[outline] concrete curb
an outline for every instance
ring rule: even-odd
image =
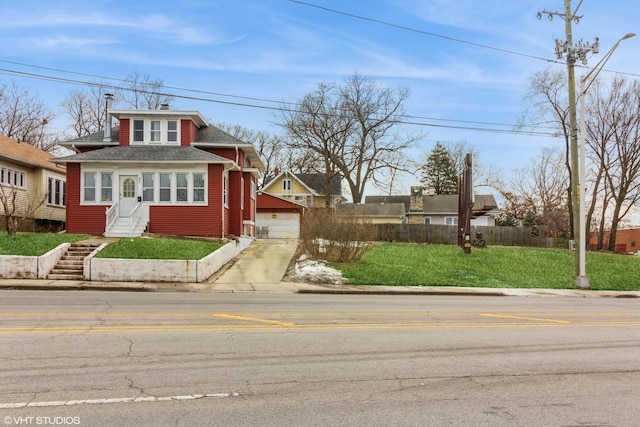
[[[139,292],[192,292],[215,293],[280,293],[364,295],[461,296],[510,297],[571,297],[582,298],[597,297],[620,298],[640,298],[640,291],[628,291],[624,292],[608,291],[557,289],[482,288],[447,287],[387,286],[328,285],[290,282],[282,282],[273,284],[253,283],[236,284],[214,283],[135,282],[103,282],[60,280],[22,279],[1,279],[0,284],[0,289],[9,290],[87,290],[110,291]]]

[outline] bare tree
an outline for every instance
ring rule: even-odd
[[[487,187],[498,189],[503,187],[502,179],[499,171],[492,165],[485,165],[480,160],[480,155],[476,148],[471,145],[467,140],[460,140],[455,142],[449,141],[445,141],[441,142],[448,154],[454,165],[458,175],[462,174],[465,167],[466,154],[471,152],[473,163],[473,184],[474,188]]]
[[[563,70],[548,68],[534,74],[530,79],[530,87],[526,96],[529,104],[521,121],[522,126],[550,126],[556,130],[558,136],[562,136],[565,142],[564,153],[564,162],[569,178],[566,190],[566,201],[569,218],[570,239],[574,237],[574,228],[578,225],[573,223],[573,207],[571,201],[571,189],[573,184],[571,180],[569,112],[566,86],[567,80]]]
[[[132,72],[125,77],[125,89],[121,96],[123,102],[128,106],[136,110],[157,110],[161,108],[163,104],[168,104],[173,100],[172,96],[164,92],[164,82],[160,79],[153,79],[147,74],[141,75],[137,72]]]
[[[6,231],[9,236],[14,236],[20,229],[23,223],[28,219],[33,218],[36,210],[46,202],[46,195],[35,195],[32,200],[25,199],[24,191],[19,191],[15,186],[0,185],[0,205],[3,211]]]
[[[286,164],[291,152],[287,149],[282,139],[277,136],[268,134],[267,132],[250,130],[239,125],[232,125],[224,123],[220,123],[215,126],[244,142],[252,144],[260,156],[265,166],[265,170],[261,180],[257,183],[259,189],[263,188],[267,180],[274,175],[276,170],[282,170],[287,169]]]
[[[597,188],[604,188],[605,197],[601,198],[603,205],[603,219],[608,211],[611,216],[610,235],[608,249],[614,252],[617,230],[621,221],[628,214],[633,205],[640,201],[640,82],[630,81],[623,77],[615,77],[611,83],[608,94],[604,94],[601,86],[597,87],[595,93],[597,101],[590,110],[587,128],[588,142],[595,164],[600,166],[595,175]],[[602,178],[605,182],[601,186]]]
[[[511,181],[511,190],[501,192],[507,202],[512,204],[509,214],[522,221],[528,210],[533,213],[536,223],[545,227],[548,236],[558,237],[568,234],[569,220],[566,209],[566,188],[568,180],[568,175],[563,163],[563,154],[556,149],[543,149],[542,153],[531,161],[527,167],[517,170],[514,177]]]
[[[341,85],[320,83],[315,91],[304,96],[295,109],[284,107],[277,122],[287,130],[290,138],[286,140],[289,147],[303,151],[310,150],[318,154],[322,161],[326,178],[325,190],[329,189],[329,180],[337,174],[347,181],[354,204],[360,202],[366,186],[369,182],[380,183],[381,172],[395,169],[409,171],[410,163],[406,157],[397,155],[411,146],[420,136],[394,133],[403,115],[403,105],[408,96],[408,90],[403,88],[395,90],[378,85],[374,80],[355,74]]]
[[[106,122],[106,104],[105,95],[111,91],[107,86],[101,83],[96,83],[85,89],[74,89],[64,98],[61,104],[70,120],[69,128],[70,128],[74,137],[80,137],[95,133],[104,129]]]
[[[14,82],[0,85],[0,134],[7,136],[21,142],[28,143],[46,151],[51,151],[55,146],[56,136],[49,133],[49,126],[55,116],[51,111],[37,96],[30,93],[28,88],[19,86]]]

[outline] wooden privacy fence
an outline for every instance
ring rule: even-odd
[[[376,241],[446,244],[457,244],[457,226],[416,224],[371,224],[376,230]],[[562,238],[532,236],[529,228],[522,227],[482,226],[471,226],[471,239],[476,239],[476,233],[481,233],[487,245],[559,248],[568,248],[568,239]],[[542,228],[540,234],[545,233]]]

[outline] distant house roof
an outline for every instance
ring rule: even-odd
[[[299,181],[313,193],[316,195],[325,195],[325,178],[329,175],[325,173],[294,173],[287,171],[285,171],[274,177],[267,178],[265,182],[265,188],[268,187],[271,182],[278,179],[279,177],[287,175],[295,177]],[[333,175],[329,182],[329,195],[336,196],[342,196],[342,188],[341,177],[338,175]]]
[[[52,154],[26,143],[21,143],[11,138],[4,136],[0,136],[0,157],[8,160],[12,162],[22,164],[26,166],[41,168],[64,173],[64,169],[48,160],[52,158]]]
[[[257,211],[272,211],[285,210],[289,211],[294,210],[303,213],[306,207],[303,205],[290,200],[286,199],[264,192],[258,191],[257,196],[256,205]]]
[[[420,212],[412,212],[415,214],[457,214],[458,210],[458,195],[423,195],[423,210]],[[498,207],[495,199],[493,195],[474,195],[474,204],[472,210],[472,218],[479,217]],[[398,196],[366,196],[365,200],[365,204],[378,204],[403,203],[405,212],[409,213],[411,196],[407,195],[400,195]]]
[[[403,203],[382,203],[378,204],[368,203],[362,204],[344,203],[336,206],[336,215],[343,215],[352,214],[354,215],[372,217],[404,217],[406,212]]]
[[[107,161],[130,162],[140,163],[141,162],[165,162],[212,163],[233,163],[232,161],[221,156],[209,153],[194,147],[166,146],[134,145],[136,146],[125,146],[107,147],[79,154],[52,159],[53,162],[60,163],[99,162]]]

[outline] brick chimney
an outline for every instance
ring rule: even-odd
[[[422,186],[412,186],[410,194],[410,201],[409,212],[423,212],[424,206],[423,194],[423,190]]]

